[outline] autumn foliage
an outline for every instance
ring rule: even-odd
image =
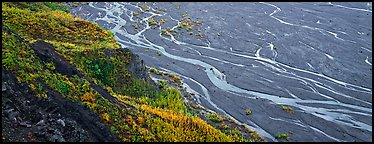
[[[16,75],[18,81],[27,84],[39,97],[47,98],[48,94],[45,88],[47,86],[54,91],[59,93],[65,98],[85,105],[97,114],[101,121],[106,124],[124,141],[209,141],[243,141],[243,139],[235,139],[210,125],[201,119],[189,115],[185,103],[180,99],[184,96],[176,89],[166,86],[159,92],[148,82],[135,77],[127,70],[126,66],[131,60],[130,52],[119,49],[119,45],[115,40],[113,35],[109,30],[105,30],[96,24],[74,17],[65,11],[69,10],[60,3],[32,3],[20,2],[18,3],[2,3],[2,66]],[[58,53],[85,75],[85,77],[74,75],[69,77],[56,71],[56,65],[52,62],[47,62],[38,57],[29,45],[39,40],[52,44]],[[93,88],[92,83],[96,84],[110,93],[118,102],[109,101]],[[170,75],[174,82],[181,79],[175,75]]]

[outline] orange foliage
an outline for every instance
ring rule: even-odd
[[[106,113],[104,113],[100,115],[100,119],[106,123],[108,123],[110,120],[110,116]]]
[[[86,93],[81,97],[80,98],[82,102],[88,102],[93,103],[95,100],[94,96],[90,93],[88,92]]]
[[[144,124],[145,121],[144,120],[142,117],[138,117],[137,120],[140,125]]]

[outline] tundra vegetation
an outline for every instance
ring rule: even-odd
[[[293,109],[291,108],[293,107],[287,106],[282,106],[282,110],[283,110],[289,113],[294,113]]]
[[[69,9],[60,3],[48,2],[20,2],[14,3],[7,2],[2,4],[2,63],[3,67],[15,74],[18,82],[27,84],[39,98],[48,98],[48,91],[44,88],[45,84],[66,98],[77,103],[82,103],[94,111],[101,120],[105,124],[124,141],[133,141],[137,142],[150,141],[223,141],[227,142],[234,141],[259,141],[259,136],[245,137],[238,129],[233,130],[226,125],[215,127],[198,117],[191,115],[191,111],[186,107],[186,103],[181,101],[182,95],[178,89],[167,86],[165,82],[158,83],[162,90],[158,90],[148,81],[142,80],[134,76],[126,67],[130,62],[132,56],[130,52],[122,49],[110,31],[102,28],[97,24],[75,17],[68,13]],[[76,74],[68,75],[60,71],[56,62],[43,60],[33,49],[32,44],[39,41],[43,41],[52,45],[57,53],[69,64],[76,68],[84,76]],[[110,99],[97,90],[94,85],[98,86],[108,92],[115,100]],[[216,122],[222,122],[222,117],[214,114],[209,116],[209,120]],[[175,75],[169,75],[173,81],[180,81],[180,78]],[[190,26],[191,21],[187,21],[182,24],[185,28]],[[151,25],[159,23],[151,19],[147,22]],[[149,11],[149,6],[142,6],[142,11]],[[149,71],[158,72],[155,68]]]

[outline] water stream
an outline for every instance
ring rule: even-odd
[[[268,123],[286,123],[293,126],[284,129],[292,130],[298,128],[304,130],[295,132],[295,141],[351,141],[355,140],[362,141],[371,141],[371,137],[347,136],[341,136],[346,133],[353,133],[359,130],[363,133],[372,135],[372,91],[371,84],[360,85],[344,79],[321,72],[321,66],[312,61],[306,62],[305,68],[282,61],[285,52],[281,48],[282,37],[278,30],[274,31],[270,28],[262,30],[261,34],[265,36],[265,43],[262,39],[253,39],[252,52],[247,52],[238,46],[230,45],[229,49],[217,45],[215,40],[209,37],[201,45],[182,40],[178,37],[161,35],[161,30],[166,28],[162,26],[156,29],[148,25],[147,21],[155,16],[167,18],[175,24],[170,26],[173,31],[182,21],[170,13],[160,11],[153,7],[157,4],[148,4],[150,11],[144,11],[140,8],[139,3],[102,3],[92,2],[84,9],[90,9],[85,17],[81,17],[95,22],[104,21],[106,26],[110,24],[115,25],[109,29],[115,34],[115,38],[119,41],[122,47],[130,48],[142,57],[150,60],[145,62],[167,71],[175,73],[191,83],[186,84],[190,90],[194,84],[198,89],[192,90],[199,93],[201,99],[207,101],[206,106],[233,119],[238,123],[254,130],[269,141],[278,141],[274,137],[275,132]],[[286,20],[277,14],[284,12],[281,7],[271,3],[261,3],[251,3],[251,5],[260,7],[264,10],[263,17],[267,16],[269,21],[273,19],[272,23],[281,25],[285,27],[297,27],[308,33],[318,32],[317,34],[337,43],[352,44],[359,41],[344,35],[350,35],[350,31],[336,31],[317,25],[308,25]],[[261,99],[261,105],[267,105],[272,108],[276,106],[287,105],[295,109],[296,116],[291,118],[277,115],[277,110],[260,107],[252,109],[266,112],[249,118],[237,111],[245,107],[228,102],[232,107],[225,104],[221,99],[238,99],[254,103],[256,99]],[[334,53],[329,50],[323,50],[317,46],[312,46],[306,42],[296,40],[296,43],[323,57],[337,65],[341,61],[339,53]],[[145,48],[154,51],[159,51],[162,55],[158,61],[177,61],[185,66],[166,67],[154,61],[156,57],[143,53]],[[145,27],[132,34],[127,30],[131,28],[126,26],[136,21],[133,14],[134,9],[142,11],[147,16],[138,21]],[[368,12],[372,15],[370,10],[330,3],[326,3],[342,10],[347,10],[357,12]],[[370,54],[364,57],[359,65],[365,68],[371,66],[371,48],[364,52]],[[302,119],[306,116],[322,123],[316,124]],[[186,72],[197,67],[202,68],[202,71],[196,71],[196,75]],[[232,78],[242,74],[248,77],[236,81]],[[312,138],[303,138],[303,135],[314,132]],[[254,23],[246,22],[246,27],[253,27]],[[95,13],[100,12],[99,17],[92,17]],[[211,26],[207,25],[207,31],[211,30]],[[229,34],[227,39],[235,38]],[[218,96],[216,90],[224,96]],[[257,87],[260,84],[268,87]],[[322,23],[322,19],[315,24]],[[247,85],[255,85],[256,87],[250,87]],[[156,6],[162,6],[162,2]],[[248,81],[256,81],[249,84]],[[309,11],[317,8],[312,7]],[[190,67],[187,71],[185,67]],[[325,126],[322,122],[327,122]]]

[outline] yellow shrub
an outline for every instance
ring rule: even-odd
[[[140,125],[144,124],[145,121],[144,120],[142,117],[138,117],[137,120]]]
[[[233,140],[201,119],[196,117],[191,117],[157,108],[153,108],[146,105],[141,105],[140,108],[145,111],[156,115],[163,120],[158,120],[158,118],[154,118],[150,119],[156,124],[150,126],[161,132],[158,136],[162,141],[216,141],[214,142],[223,141],[233,141]],[[159,125],[163,125],[161,126],[166,128],[162,129]]]
[[[30,83],[29,85],[32,90],[35,91],[36,91],[36,86],[34,84]]]
[[[110,120],[110,116],[106,113],[104,113],[100,115],[100,119],[103,121],[105,122],[103,123],[108,123]]]
[[[95,102],[95,96],[94,98],[93,94],[89,93],[85,93],[81,98],[80,96],[81,101],[84,102],[88,102],[92,103]]]

